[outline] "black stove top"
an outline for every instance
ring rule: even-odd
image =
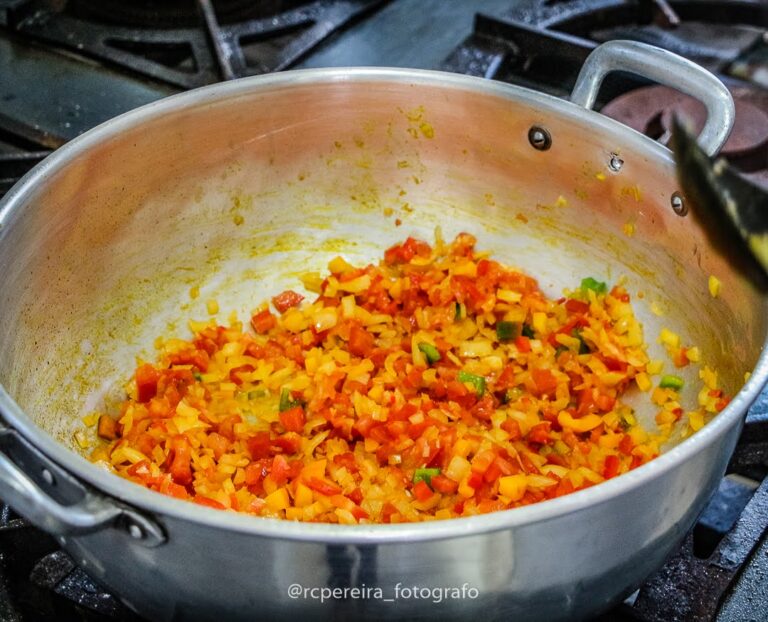
[[[768,5],[762,0],[491,0],[449,3],[443,0],[165,0],[0,0],[0,195],[44,156],[85,130],[124,111],[185,89],[231,78],[293,68],[354,65],[403,66],[446,69],[527,86],[566,97],[585,57],[600,42],[615,38],[630,38],[656,44],[688,57],[720,75],[737,99],[737,127],[724,152],[732,163],[760,183],[768,183]],[[598,619],[649,622],[716,620],[725,621],[768,621],[768,392],[752,408],[726,477],[678,551],[631,598]],[[0,508],[0,621],[136,621],[140,619],[91,580],[49,536],[31,527],[4,505]],[[665,125],[674,109],[697,119],[696,105],[670,91],[622,75],[609,80],[598,101],[604,112],[659,140],[665,140]]]

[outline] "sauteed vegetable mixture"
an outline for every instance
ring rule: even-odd
[[[437,237],[434,247],[413,237],[387,250],[381,263],[357,268],[338,256],[330,262],[327,278],[311,273],[303,278],[305,289],[318,293],[314,301],[288,289],[254,312],[248,328],[235,320],[228,326],[191,321],[192,339],[158,339],[158,360],[139,365],[118,414],[98,417],[98,435],[104,440],[91,457],[128,479],[162,493],[216,508],[303,521],[390,523],[465,516],[531,504],[600,483],[654,459],[680,419],[686,434],[701,428],[706,417],[727,405],[714,371],[702,366],[698,404],[686,412],[679,400],[684,381],[673,373],[662,374],[663,361],[649,361],[641,326],[634,315],[627,289],[587,277],[563,298],[552,300],[543,295],[534,279],[475,250],[475,237],[462,233],[449,245]],[[629,392],[647,392],[658,409],[656,430],[644,430],[623,398]],[[663,329],[659,339],[672,357],[667,366],[683,367],[700,360],[697,348],[683,346],[678,335]]]

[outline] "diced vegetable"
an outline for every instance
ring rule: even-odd
[[[101,415],[98,420],[97,433],[102,439],[109,440],[113,440],[118,437],[117,430],[117,422],[111,417],[107,415]]]
[[[108,412],[88,414],[73,439],[93,460],[156,492],[219,509],[281,519],[339,524],[413,522],[476,515],[551,499],[623,474],[655,458],[670,437],[695,433],[728,404],[716,370],[707,367],[705,354],[665,328],[659,336],[671,367],[700,363],[696,389],[684,396],[682,378],[662,375],[662,361],[650,361],[641,323],[634,315],[631,296],[622,282],[612,287],[587,277],[575,292],[550,299],[533,278],[475,251],[476,238],[464,232],[448,245],[437,233],[435,248],[412,237],[388,250],[382,262],[359,265],[337,256],[324,272],[303,281],[313,295],[311,301],[288,289],[258,307],[249,324],[231,314],[226,324],[213,317],[188,323],[191,338],[164,337],[156,341],[157,358],[139,365],[125,386],[127,397]],[[635,399],[653,403],[657,427],[652,429],[634,413]]]
[[[507,341],[517,338],[521,333],[521,325],[517,323],[508,321],[498,321],[496,324],[496,333],[499,341]]]
[[[431,485],[431,481],[432,477],[440,474],[440,468],[417,468],[414,472],[413,478],[412,480],[414,484],[420,481],[424,481],[427,485]]]
[[[437,362],[441,360],[441,356],[437,348],[433,345],[429,343],[425,342],[420,342],[418,345],[418,349],[424,354],[427,360],[431,364]]]
[[[592,277],[587,277],[581,280],[581,287],[582,291],[590,290],[594,291],[597,295],[606,294],[608,290],[607,284],[604,282],[598,281]]]
[[[281,391],[279,405],[279,412],[283,412],[288,410],[297,406],[301,406],[302,404],[301,400],[296,400],[292,399],[291,392],[288,388],[283,388]]]
[[[678,391],[682,389],[684,385],[683,379],[678,376],[674,375],[665,375],[661,378],[659,386],[662,388],[670,388]]]
[[[471,384],[474,388],[478,396],[481,397],[484,395],[486,387],[486,381],[484,377],[461,370],[458,373],[457,378],[459,382]]]

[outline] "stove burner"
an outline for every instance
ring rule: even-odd
[[[88,20],[110,24],[134,27],[163,28],[194,27],[201,23],[196,0],[133,0],[129,2],[122,0],[68,0],[67,9],[73,16]],[[220,21],[227,24],[252,19],[261,19],[289,11],[310,3],[310,0],[262,0],[258,2],[251,0],[213,0],[213,7]]]
[[[650,86],[631,91],[614,99],[603,107],[601,112],[666,145],[670,135],[672,119],[675,114],[688,121],[697,132],[701,130],[706,118],[706,110],[701,102],[670,88],[662,86]],[[733,89],[736,112],[734,129],[720,153],[734,165],[745,172],[757,171],[768,167],[768,97],[749,89]],[[759,99],[764,99],[763,106],[759,105]]]
[[[330,36],[389,0],[317,0],[310,2],[295,0],[269,0],[259,3],[242,0],[170,0],[166,2],[145,0],[129,3],[118,0],[78,0],[62,3],[51,0],[41,9],[34,0],[14,0],[0,20],[20,34],[125,68],[152,78],[187,89],[228,79],[288,69]],[[249,16],[241,21],[230,21],[242,16]]]

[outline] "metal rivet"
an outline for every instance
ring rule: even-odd
[[[608,165],[609,169],[614,172],[619,172],[623,166],[624,162],[616,153],[612,153]]]
[[[542,151],[546,151],[551,147],[552,141],[550,133],[545,129],[539,126],[532,126],[528,133],[528,138],[531,145],[536,149]]]
[[[129,535],[134,539],[139,540],[143,539],[144,535],[142,529],[138,525],[134,524],[130,524],[128,528]]]
[[[682,196],[679,192],[674,192],[671,198],[671,205],[674,212],[679,216],[684,216],[687,214],[688,210],[687,206]]]
[[[55,478],[53,474],[49,469],[43,468],[41,472],[42,478],[44,482],[50,486],[55,486]]]

